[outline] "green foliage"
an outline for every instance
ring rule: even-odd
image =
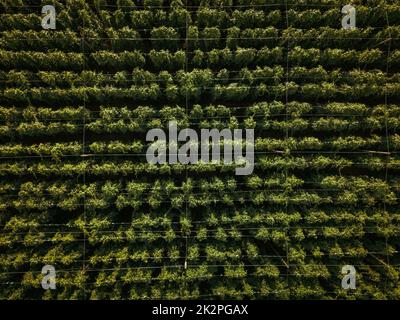
[[[282,1],[250,0],[198,0],[190,1],[134,0],[54,1],[57,12],[57,30],[42,30],[40,12],[26,1],[0,1],[0,136],[0,298],[11,299],[399,299],[399,256],[400,216],[398,209],[400,190],[400,105],[399,3],[392,1],[351,1],[357,10],[357,29],[342,30],[340,7],[344,4],[337,0],[325,0],[318,4],[289,1],[287,13]],[[255,168],[251,176],[235,176],[235,164],[197,162],[193,165],[148,163],[146,133],[153,128],[167,129],[173,119],[180,129],[255,129]],[[41,268],[48,263],[55,266],[57,273],[57,290],[41,290]],[[341,289],[341,266],[351,264],[358,270],[356,290]]]

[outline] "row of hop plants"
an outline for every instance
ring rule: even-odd
[[[286,138],[256,138],[253,145],[256,153],[265,154],[276,152],[285,155],[295,154],[299,151],[306,150],[308,151],[313,150],[325,152],[326,151],[360,150],[372,153],[379,153],[387,155],[398,150],[400,146],[400,137],[396,134],[384,137],[373,134],[369,137],[354,136],[338,137],[334,137],[326,139],[321,139],[313,137],[308,137],[296,138],[292,137]],[[150,144],[139,140],[127,142],[119,140],[112,140],[107,142],[101,141],[94,141],[87,145],[83,145],[77,141],[62,143],[43,143],[27,145],[16,143],[3,144],[0,148],[0,155],[5,158],[16,156],[40,156],[47,157],[51,156],[52,160],[58,160],[66,156],[73,155],[77,156],[103,154],[125,154],[130,155],[134,154],[141,155],[145,153]],[[219,146],[221,151],[227,145],[233,147],[239,143],[232,140],[219,140]],[[213,144],[209,143],[197,143],[193,142],[192,146],[196,148],[204,148],[204,146],[211,150]],[[240,144],[243,148],[250,143],[242,141]],[[172,146],[172,143],[165,142],[165,147]],[[180,143],[175,146],[179,147],[184,143]]]
[[[189,64],[195,68],[234,68],[238,70],[244,67],[253,68],[267,66],[272,66],[283,63],[285,59],[284,49],[280,47],[268,48],[264,47],[259,49],[251,48],[238,48],[233,50],[228,48],[220,49],[213,49],[209,51],[195,50],[188,53],[182,50],[171,52],[167,50],[154,50],[144,53],[137,50],[118,52],[102,50],[86,55],[82,53],[55,51],[46,53],[33,51],[13,51],[0,50],[1,64],[3,70],[24,69],[36,72],[41,71],[65,71],[80,72],[90,66],[99,69],[116,72],[128,69],[142,68],[147,64],[151,65],[154,70],[161,71],[178,71],[184,69],[185,59],[189,58]],[[400,50],[392,49],[389,56],[387,50],[373,49],[368,49],[360,51],[334,48],[325,49],[313,48],[305,48],[298,46],[294,46],[289,50],[288,57],[289,66],[298,66],[313,67],[321,65],[328,69],[340,67],[346,69],[358,68],[362,69],[368,66],[385,70],[388,64],[390,68],[397,67],[400,57]]]
[[[180,129],[190,126],[201,129],[218,128],[228,128],[233,129],[244,128],[248,129],[253,128],[262,132],[267,129],[279,132],[287,132],[291,134],[305,132],[309,135],[310,129],[314,132],[331,132],[335,135],[327,140],[308,136],[296,140],[295,137],[287,138],[277,138],[269,139],[260,137],[256,137],[256,147],[260,150],[295,150],[310,149],[314,150],[325,149],[345,150],[352,147],[357,148],[377,149],[376,152],[384,148],[378,144],[386,139],[391,148],[397,149],[399,145],[399,135],[391,132],[384,138],[376,134],[385,129],[396,131],[399,126],[399,119],[395,116],[382,115],[359,117],[343,117],[339,115],[333,116],[325,115],[310,117],[306,115],[290,117],[285,121],[281,119],[286,113],[278,117],[270,116],[226,116],[205,118],[188,119],[183,116],[181,120],[175,117],[164,119],[158,117],[149,119],[147,125],[142,125],[139,121],[120,119],[107,121],[102,119],[86,121],[85,126],[86,130],[97,133],[113,133],[144,132],[153,127],[168,129],[169,121],[176,121]],[[57,121],[42,121],[20,122],[14,124],[7,122],[0,126],[1,132],[6,136],[47,136],[56,135],[63,132],[78,133],[83,130],[83,119],[69,122]],[[5,153],[25,152],[30,153],[28,146],[24,147],[12,144],[2,146]],[[128,147],[128,142],[115,140],[114,147],[110,145],[110,149],[129,149],[136,152],[141,150],[140,145]],[[31,151],[37,154],[45,154],[54,153],[46,150],[53,149],[53,145],[41,144],[41,149]],[[348,132],[349,136],[336,138],[337,133]],[[92,150],[91,146],[85,146],[83,150]],[[70,142],[75,143],[77,151],[79,142]],[[56,142],[55,147],[63,145]],[[121,148],[117,147],[119,143]]]
[[[68,211],[73,211],[85,205],[88,212],[100,209],[107,209],[114,206],[119,210],[126,208],[140,209],[148,205],[154,209],[169,206],[179,209],[186,205],[190,208],[205,207],[220,204],[232,207],[240,203],[252,203],[256,205],[266,205],[271,204],[282,205],[287,204],[306,207],[320,205],[328,205],[334,203],[339,206],[344,205],[354,206],[361,205],[376,205],[383,203],[394,206],[398,200],[399,183],[395,180],[388,182],[371,178],[367,181],[359,177],[353,182],[343,185],[340,180],[336,183],[327,180],[331,177],[326,177],[321,183],[321,187],[316,189],[292,189],[238,190],[232,189],[221,191],[208,190],[200,192],[187,192],[184,188],[189,188],[185,183],[179,191],[175,189],[173,182],[169,188],[161,183],[155,183],[153,187],[146,191],[147,187],[141,183],[128,183],[125,189],[120,191],[114,188],[114,192],[110,195],[103,190],[97,190],[98,186],[94,183],[83,185],[68,186],[68,184],[55,183],[47,188],[48,193],[44,193],[42,184],[34,185],[30,182],[21,185],[16,198],[8,193],[18,186],[2,185],[2,211],[14,208],[22,212],[29,210],[44,210],[52,208],[58,208]],[[67,198],[59,192],[68,194]]]
[[[165,119],[157,118],[151,118],[144,124],[141,120],[118,119],[113,121],[100,119],[94,120],[79,119],[71,121],[34,121],[13,123],[7,122],[0,125],[0,131],[5,137],[30,136],[42,137],[62,134],[63,132],[76,135],[83,131],[83,121],[85,121],[85,130],[101,134],[143,132],[153,128],[167,128],[169,121],[176,121],[179,128],[194,127],[201,129],[215,128],[219,129],[228,128],[232,129],[245,128],[254,128],[260,132],[268,130],[282,133],[288,131],[292,134],[304,132],[333,132],[334,134],[348,132],[350,136],[335,144],[335,149],[344,149],[352,145],[359,147],[376,148],[367,140],[355,135],[361,132],[368,135],[382,131],[387,127],[389,131],[396,131],[399,127],[400,122],[397,116],[388,116],[382,115],[361,117],[357,116],[349,117],[324,115],[318,116],[292,117],[288,114],[288,120],[283,120],[285,113],[278,117],[270,116],[228,116],[196,118],[192,120],[185,117]],[[390,133],[388,137],[392,146],[397,149],[398,141],[397,134]],[[330,142],[324,142],[328,148]],[[316,144],[312,149],[317,150]]]
[[[88,268],[132,266],[132,269],[140,269],[143,263],[152,265],[156,269],[168,264],[172,265],[179,264],[185,257],[190,264],[206,263],[210,265],[215,264],[231,264],[236,265],[243,260],[255,265],[266,265],[273,269],[277,268],[274,264],[279,266],[281,262],[279,255],[273,255],[271,250],[262,250],[263,246],[249,238],[240,243],[232,243],[232,249],[226,250],[223,243],[226,236],[218,240],[217,244],[199,242],[195,244],[191,244],[186,255],[182,251],[182,244],[171,244],[166,247],[160,245],[154,249],[149,249],[145,243],[138,243],[134,245],[134,250],[124,244],[117,248],[112,246],[101,250],[89,248],[91,255],[86,261]],[[302,242],[295,242],[288,252],[287,257],[291,264],[296,264],[293,269],[301,269],[305,267],[323,267],[322,262],[337,262],[346,258],[350,260],[367,258],[370,252],[375,252],[377,246],[364,247],[359,244],[359,239],[355,245],[346,240],[340,238],[336,240],[324,241],[311,252],[301,247]],[[51,248],[42,245],[32,253],[25,251],[14,254],[6,254],[2,255],[1,267],[19,271],[29,264],[31,269],[39,269],[41,265],[51,264],[63,269],[68,266],[75,267],[82,261],[83,255],[78,246],[73,246],[66,244],[60,244]],[[378,242],[380,248],[379,255],[388,255],[393,258],[396,250],[394,245],[385,246],[381,238]],[[307,263],[311,259],[317,259],[321,264],[311,265]],[[280,271],[276,271],[273,275],[278,276]],[[137,263],[141,264],[137,268],[133,267]],[[312,276],[305,271],[304,275]],[[384,274],[387,270],[381,270]],[[266,276],[265,273],[258,276]],[[299,278],[303,274],[298,273]],[[210,271],[214,268],[209,266]]]
[[[301,85],[291,81],[274,85],[261,84],[253,86],[245,84],[233,83],[227,85],[219,84],[208,87],[202,87],[191,85],[183,88],[176,85],[169,85],[164,89],[155,83],[150,85],[134,85],[129,88],[103,87],[82,87],[66,89],[33,88],[29,89],[9,88],[4,90],[0,102],[4,106],[15,105],[19,106],[32,104],[46,106],[59,106],[64,105],[105,104],[112,100],[115,104],[126,104],[128,100],[137,104],[154,103],[162,100],[165,103],[183,103],[187,97],[192,103],[199,103],[205,99],[214,103],[238,102],[245,101],[253,102],[263,100],[283,100],[287,97],[292,100],[305,99],[322,103],[332,101],[332,100],[352,102],[367,101],[372,98],[374,102],[384,101],[385,97],[392,100],[400,98],[400,83],[386,83],[382,86],[368,83],[351,85],[347,84],[338,85],[333,82],[312,83]]]
[[[185,258],[193,265],[203,261],[210,263],[237,263],[244,260],[254,264],[263,264],[269,260],[278,265],[281,261],[278,256],[272,255],[269,249],[265,250],[265,241],[272,240],[277,246],[284,245],[284,241],[290,241],[292,245],[288,248],[287,257],[292,263],[305,264],[308,259],[317,259],[328,263],[343,259],[368,258],[370,252],[382,256],[389,256],[396,259],[396,239],[399,233],[399,226],[380,225],[374,229],[370,228],[363,230],[353,225],[343,227],[328,226],[284,229],[253,228],[250,235],[242,237],[239,231],[233,229],[228,232],[224,229],[208,230],[204,228],[192,233],[196,235],[196,243],[191,243],[186,254],[182,252],[182,241],[174,238],[171,230],[164,233],[158,231],[156,236],[151,236],[151,231],[142,231],[135,236],[134,232],[116,232],[104,237],[101,232],[88,232],[87,236],[89,248],[91,255],[85,262],[92,267],[118,265],[129,263],[149,263],[156,265],[181,261]],[[1,268],[21,269],[28,264],[33,268],[41,264],[55,264],[59,266],[70,266],[82,262],[82,253],[80,246],[72,234],[69,241],[62,241],[59,235],[57,241],[46,235],[47,242],[43,241],[45,236],[39,232],[31,232],[26,234],[24,242],[30,247],[36,236],[37,243],[36,250],[23,250],[18,253],[2,255]],[[375,243],[362,244],[362,232],[370,234],[376,234]],[[120,242],[120,246],[111,246],[96,250],[96,244],[100,242],[106,243]],[[233,241],[230,249],[226,250],[225,245],[226,241]],[[127,245],[125,239],[133,243],[134,251]],[[319,240],[318,245],[311,245],[317,236]],[[10,243],[10,238],[6,240],[4,235],[2,244]],[[348,232],[353,232],[356,239],[352,239]],[[152,249],[148,248],[147,243],[152,243]],[[49,246],[48,242],[57,243]]]
[[[286,12],[282,9],[277,11],[274,7],[267,11],[262,7],[251,7],[251,3],[248,8],[237,9],[237,7],[227,8],[216,8],[214,4],[202,5],[197,8],[185,7],[182,2],[176,1],[171,3],[169,9],[158,6],[151,8],[146,4],[140,4],[139,8],[132,6],[128,11],[126,6],[112,9],[105,4],[95,4],[96,10],[90,10],[86,3],[77,14],[74,7],[63,6],[55,4],[59,9],[58,23],[61,30],[77,30],[84,21],[86,26],[94,29],[131,27],[135,29],[150,29],[154,27],[166,26],[185,29],[186,21],[191,25],[202,27],[209,27],[228,28],[232,26],[238,26],[244,28],[260,28],[269,26],[286,27]],[[324,26],[339,28],[342,17],[339,6],[335,8],[322,9],[318,6],[314,8],[312,3],[308,6],[298,6],[292,2],[287,13],[291,25],[300,28],[308,28]],[[363,4],[356,4],[357,14],[357,22],[360,27],[381,26],[382,21],[386,21],[386,12],[391,25],[397,21],[400,14],[398,6],[381,2],[379,5],[370,6]],[[25,30],[40,30],[41,16],[37,13],[27,13],[11,12],[12,8],[6,8],[6,13],[0,26],[0,30],[14,29]],[[163,3],[161,0],[153,2]]]
[[[144,122],[159,118],[164,122],[174,119],[178,122],[182,120],[192,120],[204,118],[226,118],[243,115],[256,118],[261,117],[275,117],[287,114],[292,118],[301,117],[308,114],[336,116],[356,117],[360,116],[383,117],[395,117],[400,115],[400,106],[393,104],[379,104],[372,107],[362,103],[334,102],[323,104],[312,104],[307,102],[293,101],[286,103],[279,101],[263,102],[255,103],[246,108],[242,108],[239,106],[228,106],[220,104],[194,104],[187,110],[181,105],[165,105],[158,108],[148,105],[144,105],[131,107],[125,106],[118,107],[106,106],[100,106],[98,111],[92,111],[82,106],[78,106],[74,107],[70,106],[58,108],[44,107],[37,107],[30,105],[22,108],[18,108],[14,106],[8,107],[0,106],[0,120],[5,122],[34,121],[46,122],[47,121],[69,121],[80,120],[84,118],[88,121],[101,120],[108,124],[120,120],[132,120],[139,119]]]
[[[400,150],[400,136],[396,134],[384,137],[375,134],[368,137],[355,136],[335,137],[323,139],[313,137],[291,138],[256,138],[254,145],[255,151],[280,151],[288,154],[292,151],[307,150],[369,150],[386,152],[388,149],[393,152]],[[101,154],[105,153],[110,154],[140,154],[145,153],[150,144],[137,140],[129,142],[118,140],[112,140],[107,142],[101,141],[96,141],[84,146],[80,142],[56,143],[44,143],[27,145],[16,143],[11,143],[0,145],[0,156],[6,157],[22,155],[49,156],[56,158],[66,155],[97,154]],[[219,143],[221,149],[227,144],[234,146],[235,142],[232,140],[221,140]],[[202,149],[207,144],[197,143],[192,144]],[[212,146],[209,142],[208,149],[211,150]],[[243,147],[249,143],[243,142]],[[184,143],[179,143],[178,147]]]
[[[112,161],[101,159],[102,160],[69,161],[65,160],[61,162],[56,156],[56,162],[45,159],[38,163],[24,160],[14,161],[3,161],[0,165],[0,176],[33,177],[71,177],[85,175],[95,177],[106,176],[110,178],[134,176],[144,174],[152,176],[161,174],[169,176],[183,174],[186,169],[184,165],[177,164],[171,165],[155,165],[127,160],[116,160]],[[391,171],[400,169],[400,161],[399,157],[383,155],[379,157],[372,153],[364,158],[360,157],[352,159],[336,156],[325,156],[321,155],[313,156],[288,156],[284,157],[270,156],[259,156],[254,168],[260,172],[280,171],[289,170],[308,170],[312,172],[319,172],[323,170],[333,170],[340,173],[345,169],[360,169],[369,170],[374,173],[385,171],[387,169]],[[236,165],[208,164],[198,163],[200,164],[194,164],[187,168],[188,172],[192,174],[232,174],[235,169]]]
[[[287,212],[275,206],[265,207],[261,209],[257,206],[249,204],[244,211],[237,209],[231,210],[226,208],[216,209],[209,209],[203,220],[199,221],[192,217],[179,217],[179,222],[174,215],[180,211],[170,210],[160,217],[157,210],[146,210],[138,211],[132,219],[123,223],[115,222],[116,217],[108,215],[95,215],[86,218],[82,216],[70,217],[65,224],[53,224],[57,219],[48,220],[49,211],[39,212],[33,216],[29,214],[16,216],[8,212],[2,216],[3,234],[13,234],[46,231],[56,234],[57,232],[68,233],[82,232],[93,233],[105,231],[122,231],[126,230],[139,231],[162,231],[175,230],[182,234],[188,234],[193,230],[216,230],[220,227],[228,231],[233,223],[236,228],[246,230],[247,228],[257,230],[261,227],[267,230],[287,230],[293,227],[309,227],[316,228],[343,227],[344,221],[351,226],[358,225],[368,230],[378,229],[382,227],[399,227],[400,216],[395,207],[385,210],[372,207],[366,207],[355,211],[347,208],[334,208],[328,207],[319,209],[299,208],[288,208]],[[304,244],[304,248],[312,252],[320,250],[319,246],[313,246],[312,241]],[[375,243],[374,251],[382,251],[379,243]],[[325,241],[319,244],[327,246]],[[362,246],[362,241],[356,243]]]
[[[236,180],[232,178],[221,180],[221,178],[216,177],[210,180],[201,179],[197,180],[189,179],[181,184],[176,184],[173,179],[167,180],[157,180],[152,183],[127,181],[123,184],[116,182],[108,181],[100,183],[93,183],[86,185],[81,185],[71,180],[58,183],[41,183],[35,184],[32,182],[16,183],[3,183],[0,190],[2,195],[12,192],[17,192],[21,197],[28,196],[40,196],[46,194],[57,198],[62,197],[62,192],[71,192],[79,196],[87,195],[86,196],[95,198],[98,193],[106,198],[116,196],[120,194],[128,194],[139,198],[151,191],[158,191],[162,194],[170,195],[168,194],[178,191],[189,196],[194,190],[213,191],[231,191],[235,192],[236,186]],[[395,179],[390,181],[370,177],[344,176],[324,176],[320,174],[314,177],[313,183],[320,184],[322,188],[340,190],[344,188],[358,192],[371,191],[377,195],[387,193],[393,188],[398,191],[399,187],[399,181]],[[277,174],[275,177],[267,178],[263,183],[257,175],[247,179],[250,187],[270,186],[276,186],[280,185],[284,187],[287,183],[290,188],[301,186],[304,181],[294,176],[284,178],[282,174]]]
[[[367,83],[381,85],[399,82],[400,78],[399,72],[388,76],[382,70],[374,70],[370,71],[360,70],[342,71],[338,69],[330,71],[325,69],[321,66],[310,68],[295,66],[289,69],[287,76],[283,66],[267,67],[243,68],[237,72],[231,72],[224,68],[215,73],[210,69],[194,69],[188,72],[181,70],[171,74],[167,71],[162,71],[156,74],[136,67],[131,73],[121,71],[111,74],[101,72],[85,71],[78,73],[67,71],[40,71],[36,73],[24,71],[15,71],[3,72],[1,87],[6,88],[14,87],[25,89],[32,87],[67,88],[78,86],[107,86],[128,88],[133,85],[148,85],[156,82],[165,89],[168,85],[177,85],[181,87],[193,85],[203,88],[220,84],[238,83],[247,85],[268,84],[278,84],[286,80],[298,83],[318,83],[322,81],[330,81],[339,85],[344,84],[353,85]]]
[[[114,53],[107,51],[100,51],[92,54],[93,64],[102,69],[106,68],[109,73],[111,69],[116,73],[112,76],[101,72],[83,71],[83,66],[90,62],[79,53],[50,52],[46,56],[47,65],[42,62],[43,53],[37,52],[20,52],[0,51],[3,59],[1,63],[5,71],[1,74],[3,87],[8,83],[22,88],[31,86],[30,81],[36,86],[40,85],[69,87],[73,84],[79,84],[91,86],[98,85],[142,85],[156,82],[163,87],[168,84],[173,84],[177,81],[198,75],[207,75],[208,79],[224,83],[235,80],[246,83],[258,83],[257,78],[262,78],[267,83],[281,82],[285,74],[285,70],[275,64],[283,63],[284,55],[282,48],[277,47],[272,49],[264,48],[260,50],[242,48],[232,51],[228,49],[219,50],[215,49],[209,52],[197,50],[193,52],[190,63],[195,69],[189,72],[183,72],[186,53],[180,50],[174,53],[165,50],[158,51],[152,50],[149,54],[150,61],[158,73],[154,73],[147,71],[141,71],[145,63],[145,57],[138,51],[118,53]],[[373,49],[362,51],[331,49],[321,51],[315,48],[309,49],[294,47],[288,54],[289,71],[288,75],[292,81],[301,81],[305,78],[310,81],[321,80],[343,83],[350,81],[354,83],[364,78],[370,81],[397,81],[397,74],[387,77],[382,73],[387,64],[392,68],[397,66],[400,58],[399,50],[393,50],[388,58],[386,53],[378,49]],[[362,71],[366,64],[382,71]],[[127,67],[134,69],[130,75],[125,71]],[[236,67],[235,71],[231,72],[225,68]],[[21,67],[29,71],[16,71]],[[334,70],[338,67],[349,71]],[[199,71],[195,68],[206,68]]]
[[[93,53],[97,51],[113,49],[113,51],[121,52],[146,49],[175,51],[183,48],[185,43],[188,50],[205,50],[228,48],[232,50],[239,48],[247,48],[260,49],[264,47],[271,48],[278,46],[284,46],[285,42],[307,48],[327,49],[331,48],[345,49],[357,47],[359,49],[368,49],[372,47],[378,47],[385,51],[386,47],[384,41],[393,38],[397,38],[400,33],[400,26],[390,26],[385,29],[369,28],[349,30],[326,27],[305,29],[291,27],[282,30],[274,27],[260,28],[248,28],[242,29],[237,26],[222,30],[216,27],[199,28],[195,26],[189,26],[187,30],[180,31],[172,27],[161,26],[153,28],[146,37],[142,37],[139,32],[126,27],[118,30],[106,29],[102,32],[97,32],[93,30],[89,30],[82,34],[77,34],[71,31],[47,34],[43,37],[40,32],[32,31],[25,32],[21,31],[3,32],[3,38],[0,44],[3,49],[40,51],[44,46],[54,49],[77,52],[82,52],[83,44],[86,53]],[[397,42],[393,42],[393,49],[399,49]]]
[[[352,241],[362,242],[367,237],[379,238],[383,241],[388,240],[388,244],[382,252],[386,255],[395,256],[396,248],[396,240],[399,236],[400,230],[398,225],[381,225],[374,228],[365,228],[359,225],[335,226],[327,226],[321,227],[313,226],[285,228],[268,228],[261,226],[257,228],[253,228],[249,231],[232,228],[228,231],[221,228],[214,230],[208,230],[203,227],[190,233],[190,235],[184,235],[171,229],[163,231],[149,231],[145,230],[138,232],[132,230],[101,232],[94,231],[85,233],[85,243],[94,248],[99,245],[110,246],[127,245],[131,244],[136,246],[155,245],[170,246],[182,244],[186,239],[197,244],[208,244],[204,250],[204,254],[200,259],[216,262],[224,262],[231,259],[241,260],[246,259],[240,253],[244,241],[249,240],[264,244],[269,243],[282,246],[289,241],[292,260],[300,260],[305,254],[302,250],[297,253],[293,247],[296,244],[301,246],[305,242],[309,242],[317,239],[320,246],[326,241]],[[0,234],[0,247],[7,249],[16,246],[23,246],[30,249],[61,246],[74,247],[78,251],[83,243],[83,233],[39,232],[28,232],[15,235],[5,234]],[[321,251],[315,253],[310,256],[332,260],[344,257],[353,258],[358,256],[363,257],[368,253],[366,251],[358,252],[353,249],[346,254],[342,251],[340,246],[337,245],[325,253]],[[93,254],[89,260],[89,264],[110,264],[125,261],[120,258],[104,252],[97,256]],[[157,259],[141,255],[139,250],[132,255],[128,255],[126,261],[147,263]],[[68,264],[73,262],[72,258],[78,254],[66,256],[64,261],[57,260],[61,263]],[[172,260],[181,259],[179,251],[175,250],[174,256],[168,258]],[[190,252],[189,259],[193,262],[199,259],[194,252]],[[224,249],[227,243],[240,249]],[[250,260],[259,260],[255,257],[246,257]],[[264,257],[260,257],[261,262]],[[18,262],[13,261],[18,266]]]
[[[282,277],[273,281],[266,279],[261,280],[257,277],[230,279],[230,284],[226,285],[226,278],[222,279],[215,278],[197,270],[188,270],[186,276],[182,277],[180,272],[174,273],[163,281],[156,279],[152,280],[147,271],[131,271],[128,276],[123,276],[124,281],[118,281],[116,278],[120,271],[115,271],[115,274],[105,273],[99,275],[98,280],[87,285],[83,283],[81,276],[79,272],[68,277],[67,284],[60,293],[49,290],[45,291],[36,285],[34,290],[31,285],[22,286],[18,283],[7,287],[4,291],[4,297],[12,299],[24,299],[34,297],[45,300],[54,299],[60,300],[67,299],[118,299],[141,300],[157,299],[162,300],[197,299],[276,299],[280,300],[297,299],[329,299],[333,296],[339,299],[390,299],[397,300],[399,295],[396,289],[397,281],[391,280],[385,288],[382,284],[386,281],[373,282],[373,270],[366,276],[365,280],[359,281],[359,288],[356,292],[340,289],[341,278],[327,279],[321,283],[321,279],[298,278],[293,281],[288,282],[287,277]],[[200,282],[213,280],[210,288],[206,291],[201,290]],[[181,284],[185,278],[185,286],[177,285],[177,278]],[[332,283],[340,284],[332,289]],[[33,283],[40,282],[40,279],[36,279]],[[83,285],[87,289],[83,292]],[[234,270],[231,274],[238,272]],[[158,285],[148,285],[154,283]]]

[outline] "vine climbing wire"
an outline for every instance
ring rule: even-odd
[[[188,63],[189,59],[188,55],[189,47],[189,42],[188,38],[189,34],[189,13],[187,9],[188,7],[187,0],[185,0],[185,39],[184,43],[185,49],[185,57],[184,72],[187,73],[188,71]],[[189,240],[187,234],[185,234],[185,254],[183,270],[184,274],[184,284],[183,288],[184,292],[181,295],[181,297],[186,296],[188,291],[187,283],[188,256],[188,249],[189,243],[188,245]],[[188,116],[189,98],[187,89],[186,87],[185,94],[185,113],[186,117]],[[185,195],[185,224],[188,219],[188,195]],[[185,183],[188,183],[188,164],[185,164]]]
[[[385,181],[387,184],[388,180],[389,170],[389,165],[391,157],[391,151],[389,138],[388,121],[388,96],[387,89],[385,89],[384,97],[385,109],[386,113],[385,114],[385,132],[386,136],[387,154],[385,168]],[[389,61],[391,53],[392,39],[391,30],[388,12],[388,5],[387,0],[385,0],[385,13],[387,28],[389,35],[389,40],[387,45],[388,47],[386,63],[386,76],[390,73],[389,67]],[[386,264],[390,267],[390,256],[388,246],[388,238],[389,237],[385,236],[386,256]],[[384,200],[383,204],[384,212],[387,213],[386,203]],[[385,280],[385,290],[387,290],[388,277]]]
[[[83,195],[83,242],[82,246],[83,252],[82,266],[83,280],[83,299],[86,300],[86,279],[85,275],[86,265],[86,226],[87,228],[86,221],[86,166],[83,171],[83,186],[84,190]],[[83,118],[82,129],[82,155],[86,154],[85,144],[86,145],[86,97],[87,96],[83,95],[83,110],[82,114]],[[83,56],[85,56],[85,20],[82,16],[82,22],[81,41],[82,45],[81,47]],[[83,64],[83,73],[86,68],[86,59],[84,59]]]
[[[287,125],[289,119],[288,116],[289,92],[288,93],[289,79],[289,57],[290,43],[290,39],[286,39],[286,55],[285,90],[285,121]],[[286,241],[285,245],[286,249],[286,272],[287,276],[286,278],[287,284],[287,288],[290,288],[289,277],[290,270],[289,251],[289,238],[287,235],[289,229],[285,228],[285,235]],[[290,25],[289,22],[289,9],[288,0],[285,0],[285,14],[286,28],[288,29]],[[285,202],[285,211],[288,216],[289,210],[289,201],[288,196]],[[289,139],[289,128],[286,124],[285,135],[285,140],[288,141]],[[289,175],[288,171],[288,167],[285,167],[285,180],[287,180]],[[285,157],[287,160],[288,152],[285,152]],[[284,192],[288,192],[287,190]]]

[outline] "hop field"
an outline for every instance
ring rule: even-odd
[[[356,12],[356,28],[343,29],[341,8],[348,2],[339,0],[170,0],[52,0],[0,0],[0,299],[400,299],[400,132],[400,2],[395,0],[351,0]],[[145,135],[153,128],[167,129],[170,121],[176,121],[180,129],[254,129],[254,171],[248,175],[236,175],[234,163],[154,164],[145,160],[149,144]],[[56,10],[55,30],[42,28],[42,6],[53,5]],[[56,289],[44,290],[42,268],[48,264],[56,269]],[[355,267],[355,289],[342,287],[344,265]]]

